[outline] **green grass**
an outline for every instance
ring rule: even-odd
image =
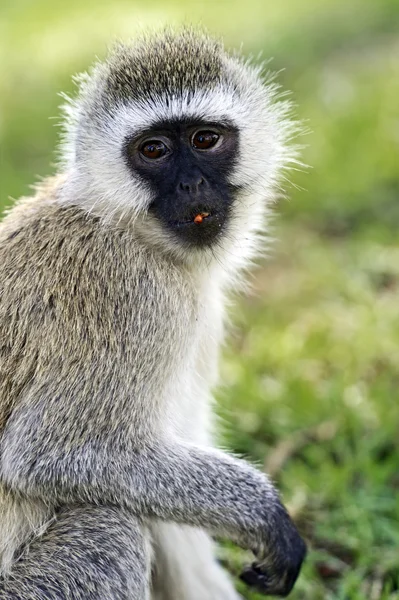
[[[228,46],[237,47],[243,40],[245,53],[275,58],[271,67],[281,71],[279,78],[285,88],[292,90],[299,116],[312,132],[299,141],[305,145],[304,160],[312,168],[292,175],[293,186],[287,188],[290,199],[280,202],[275,233],[278,241],[271,256],[255,271],[250,297],[239,301],[232,315],[234,326],[224,353],[222,371],[225,385],[218,393],[224,425],[222,441],[232,449],[260,463],[275,478],[292,513],[309,542],[310,553],[292,600],[391,600],[399,598],[399,247],[398,242],[399,204],[399,0],[246,0],[191,2],[161,1],[70,2],[7,0],[0,6],[0,60],[3,68],[0,83],[0,208],[26,191],[39,175],[51,173],[58,130],[50,117],[58,116],[59,90],[71,91],[70,74],[88,67],[94,55],[102,56],[113,37],[134,35],[138,22],[142,25],[180,21],[201,22],[212,31],[224,35]],[[222,547],[222,561],[237,575],[249,555],[228,545]],[[244,598],[254,600],[258,597],[240,586]]]

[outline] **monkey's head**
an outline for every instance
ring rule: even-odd
[[[277,85],[262,81],[259,68],[252,67],[239,58],[226,54],[221,44],[190,28],[176,32],[168,31],[147,36],[131,46],[118,45],[104,63],[97,64],[90,74],[79,77],[80,94],[67,105],[68,118],[63,148],[67,174],[63,195],[69,202],[82,205],[105,220],[118,222],[121,227],[134,226],[139,233],[158,246],[185,256],[212,255],[223,250],[244,258],[250,255],[257,233],[264,228],[264,217],[268,205],[276,197],[283,170],[296,160],[295,149],[288,143],[297,126],[288,118],[289,104],[276,100]]]

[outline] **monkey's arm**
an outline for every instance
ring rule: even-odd
[[[266,477],[245,462],[215,450],[164,440],[136,450],[105,446],[96,447],[92,444],[68,450],[52,443],[49,437],[31,427],[24,427],[21,421],[8,429],[4,438],[2,466],[2,476],[10,486],[32,496],[51,498],[59,502],[113,503],[127,507],[141,516],[153,517],[203,527],[220,536],[226,536],[243,546],[252,549],[260,559],[262,572],[257,573],[258,582],[266,593],[288,593],[295,581],[305,553],[304,545],[279,499],[276,491]],[[24,423],[29,422],[24,414]]]

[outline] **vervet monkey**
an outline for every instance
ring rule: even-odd
[[[268,208],[277,196],[283,172],[297,157],[289,141],[297,125],[289,120],[289,106],[276,98],[276,86],[263,83],[259,70],[226,53],[219,43],[191,29],[149,35],[132,45],[119,45],[108,58],[79,80],[79,95],[68,103],[60,173],[40,185],[35,196],[18,202],[5,218],[0,228],[0,383],[1,479],[0,539],[3,575],[0,586],[0,599],[191,600],[237,600],[239,596],[229,578],[215,560],[211,535],[225,537],[256,553],[256,562],[244,571],[243,579],[265,594],[287,595],[295,583],[305,554],[305,546],[268,478],[246,462],[212,447],[212,389],[216,382],[219,349],[223,336],[226,294],[237,284],[259,248]]]

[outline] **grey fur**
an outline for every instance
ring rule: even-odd
[[[208,430],[210,389],[215,381],[215,367],[222,330],[224,295],[217,263],[191,258],[167,245],[146,211],[135,218],[110,220],[85,205],[90,189],[76,188],[75,202],[69,200],[74,176],[68,171],[42,185],[34,198],[20,200],[0,226],[0,419],[1,443],[0,532],[4,579],[0,586],[0,598],[38,599],[148,599],[150,564],[155,569],[153,596],[165,600],[237,600],[237,595],[225,574],[215,563],[209,534],[226,537],[255,552],[260,560],[262,591],[286,594],[292,586],[304,555],[304,546],[268,478],[247,463],[211,447]],[[154,44],[116,51],[104,68],[111,74],[99,91],[104,110],[110,111],[114,102],[136,100],[153,80],[156,93],[166,96],[216,86],[224,59],[219,45],[191,31],[174,36],[168,32]],[[79,148],[87,160],[90,150],[90,113],[85,113],[85,146]],[[205,577],[207,597],[197,595],[200,580]],[[185,552],[194,543],[191,561]],[[168,542],[169,537],[178,540],[174,549]],[[197,564],[203,565],[204,573],[195,573]]]
[[[147,600],[150,580],[150,550],[145,525],[132,514],[116,507],[72,506],[60,510],[57,516],[57,520],[42,537],[35,540],[16,564],[2,587],[0,594],[1,600],[75,599],[98,600],[143,598]]]
[[[184,30],[177,34],[167,30],[163,36],[149,35],[142,43],[131,46],[120,45],[116,47],[114,52],[106,62],[97,66],[98,73],[104,80],[104,95],[101,101],[111,109],[120,101],[147,99],[148,96],[177,95],[187,91],[194,93],[198,89],[212,89],[220,80],[223,75],[222,64],[223,51],[221,44],[192,30]]]

